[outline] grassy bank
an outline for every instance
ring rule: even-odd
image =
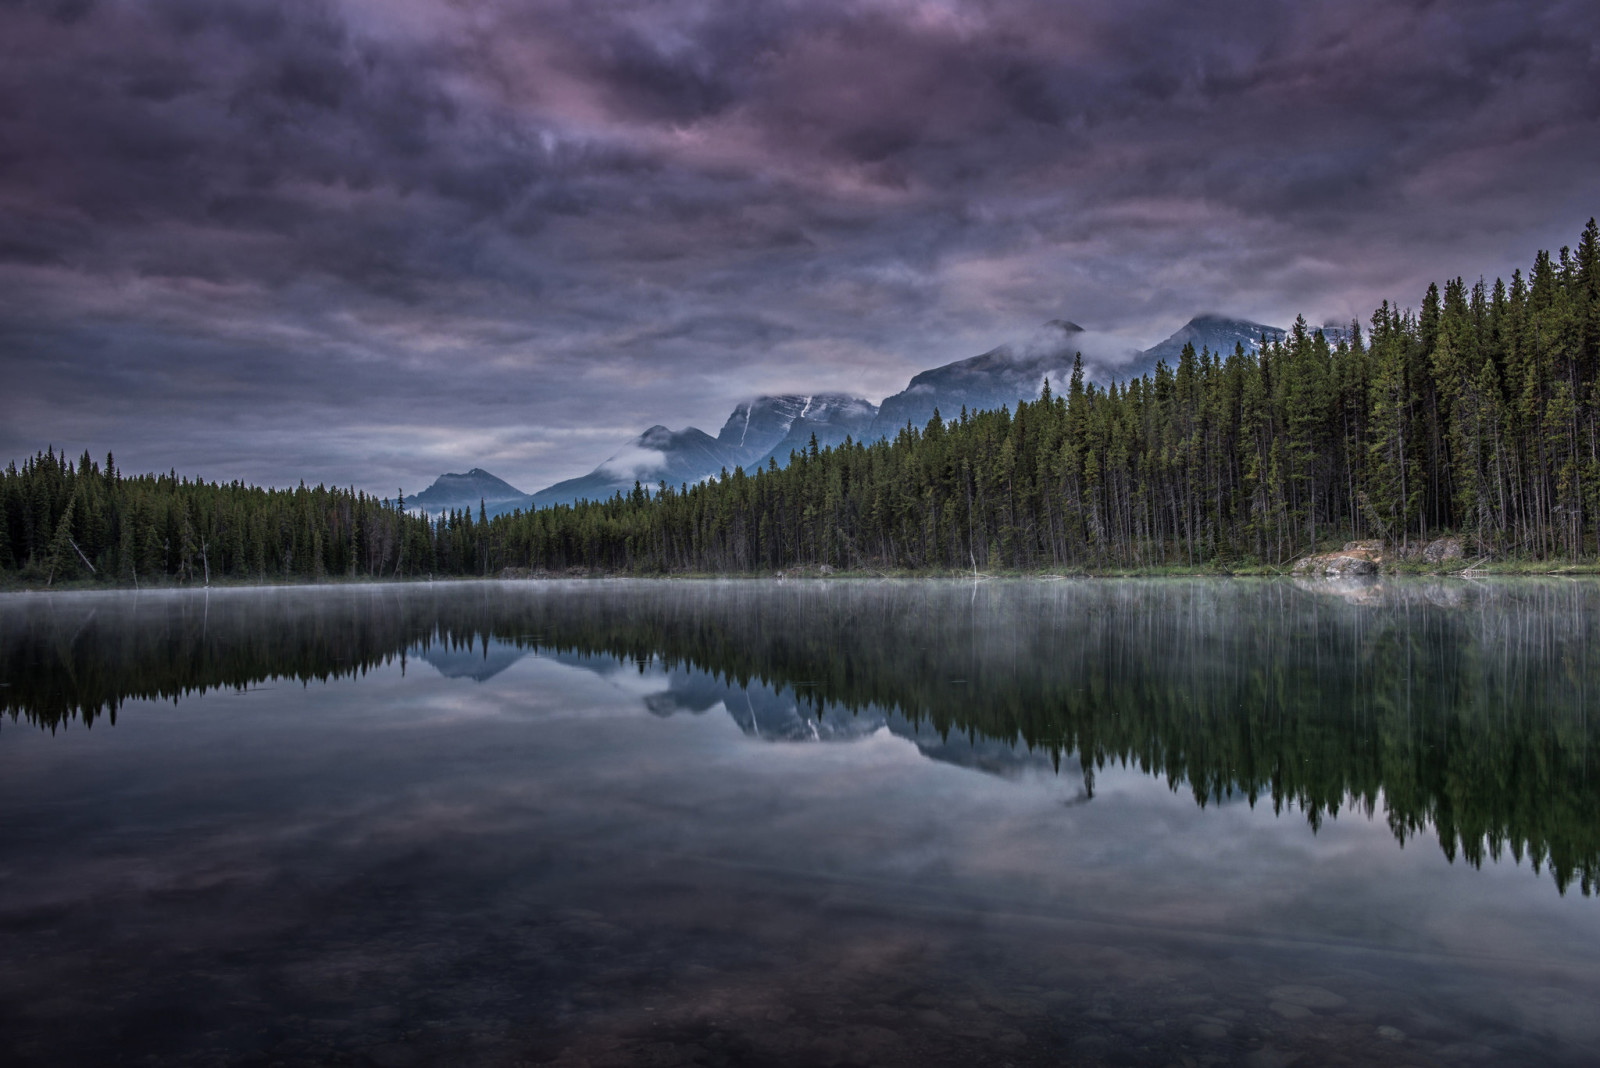
[[[0,576],[0,593],[99,591],[157,591],[170,590],[365,586],[374,584],[491,581],[542,581],[619,578],[701,581],[731,579],[787,581],[817,581],[875,579],[915,580],[919,579],[1040,580],[1115,578],[1285,577],[1293,574],[1294,561],[1280,565],[1252,561],[1214,562],[1192,565],[1183,564],[1027,569],[844,569],[820,567],[800,567],[758,572],[638,572],[572,568],[559,572],[513,569],[487,576],[440,575],[390,578],[328,577],[317,579],[216,580],[209,584],[176,582],[131,584],[82,577],[50,584],[15,574]],[[1487,561],[1457,560],[1442,565],[1402,560],[1385,564],[1377,577],[1600,576],[1600,560],[1529,559],[1503,559]]]

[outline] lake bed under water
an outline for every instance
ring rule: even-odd
[[[1135,1064],[1585,1064],[1600,1061],[1600,763],[1600,731],[1589,723],[1600,582],[1407,582],[1345,586],[1250,580],[686,582],[611,580],[0,596],[0,1062],[23,1064]]]

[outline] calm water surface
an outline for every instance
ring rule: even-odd
[[[1344,587],[1224,581],[459,584],[0,597],[0,1062],[9,1064],[702,1065],[1150,1064],[1594,1064],[1600,1049],[1600,731],[1589,719],[1600,690],[1600,583],[1407,583]]]

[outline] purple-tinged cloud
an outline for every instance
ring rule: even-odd
[[[301,476],[375,488],[418,487],[441,470],[481,465],[529,490],[585,470],[649,424],[718,426],[737,400],[763,392],[841,390],[881,399],[919,370],[987,350],[1057,317],[1083,324],[1110,349],[1151,345],[1202,309],[1273,323],[1363,318],[1380,298],[1413,303],[1430,279],[1510,273],[1538,248],[1565,244],[1600,206],[1600,12],[1587,3],[975,3],[898,0],[766,4],[233,1],[0,3],[0,452],[13,457],[50,444],[117,450],[122,463],[289,484]]]

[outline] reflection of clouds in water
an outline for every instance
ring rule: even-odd
[[[0,616],[0,648],[20,669],[1,698],[5,708],[49,729],[110,714],[131,694],[180,697],[214,688],[348,677],[437,649],[445,672],[485,680],[523,671],[538,658],[514,647],[536,644],[659,711],[707,696],[660,693],[660,665],[670,663],[750,686],[707,682],[712,699],[751,737],[815,742],[862,733],[880,720],[915,738],[929,756],[1007,774],[1043,766],[1019,737],[1060,759],[1086,752],[1083,797],[1091,796],[1092,769],[1106,761],[1128,761],[1185,788],[1202,805],[1237,803],[1241,789],[1298,804],[1312,828],[1355,796],[1384,800],[1396,837],[1432,836],[1476,865],[1485,859],[1485,842],[1508,842],[1525,856],[1552,857],[1556,885],[1586,887],[1596,876],[1600,845],[1592,823],[1572,815],[1594,809],[1595,735],[1584,726],[1585,695],[1600,678],[1586,656],[1595,584],[1383,582],[1380,596],[1354,605],[1295,584],[1266,582],[831,583],[446,583],[418,586],[115,595],[58,595],[13,600]]]
[[[486,638],[475,645],[450,648],[435,644],[428,648],[414,647],[409,654],[432,665],[443,679],[498,684],[472,700],[493,708],[497,714],[526,714],[534,709],[519,699],[519,685],[552,685],[555,678],[564,678],[568,688],[586,691],[586,696],[619,695],[648,707],[660,692],[660,681],[666,673],[653,657],[642,665],[605,654],[553,650],[549,647]],[[541,718],[574,716],[589,719],[601,708],[570,701],[556,709],[538,708]],[[441,695],[431,699],[435,708],[461,709],[464,704]],[[602,714],[615,715],[633,709],[623,706],[604,706]],[[574,682],[574,678],[587,678],[593,685]]]
[[[665,732],[635,713],[598,719],[541,718],[537,735],[493,712],[527,696],[474,688],[465,703],[480,713],[474,722],[435,720],[436,736],[421,747],[368,731],[322,730],[322,755],[303,754],[293,731],[241,740],[264,766],[293,781],[336,764],[346,770],[342,788],[328,779],[284,809],[264,776],[239,777],[222,811],[263,816],[255,834],[231,822],[190,839],[169,859],[173,872],[127,891],[203,883],[207,872],[251,871],[246,859],[321,843],[386,842],[396,848],[487,831],[510,834],[535,816],[571,825],[566,837],[584,838],[590,829],[613,851],[644,861],[653,854],[706,860],[765,857],[768,867],[798,878],[842,862],[868,885],[919,878],[936,866],[947,891],[959,883],[1029,913],[1067,893],[1116,914],[1198,920],[1256,930],[1263,896],[1313,897],[1312,910],[1323,915],[1344,889],[1367,899],[1409,869],[1433,870],[1447,879],[1457,872],[1440,857],[1395,850],[1381,824],[1362,817],[1328,822],[1314,839],[1295,821],[1277,820],[1267,807],[1200,810],[1143,773],[1103,771],[1095,807],[1063,810],[1057,791],[960,773],[922,759],[913,743],[880,727],[849,746],[727,746],[716,719],[675,721]],[[566,673],[550,672],[542,699],[551,710],[593,691]],[[751,796],[754,820],[714,818],[724,805]],[[701,823],[671,830],[682,813],[699,813]],[[1292,903],[1282,934],[1305,921]],[[1191,896],[1194,884],[1224,892]],[[444,695],[435,691],[425,705],[436,708]],[[172,767],[168,777],[182,782],[184,768]]]
[[[1116,995],[1131,1020],[1184,1019],[1183,990],[1266,1013],[1262,987],[1314,978],[1348,1000],[1343,1012],[1369,1037],[1388,1009],[1362,989],[1430,989],[1451,1027],[1530,1027],[1580,1043],[1588,1033],[1567,1004],[1533,997],[1510,1005],[1496,991],[1532,976],[1561,975],[1560,988],[1595,994],[1593,907],[1507,865],[1476,874],[1448,864],[1437,849],[1396,849],[1383,821],[1344,814],[1313,833],[1264,804],[1202,808],[1155,776],[1114,765],[1099,770],[1094,805],[1067,807],[1077,776],[981,776],[924,755],[933,740],[896,732],[892,717],[873,712],[849,745],[756,743],[725,705],[740,694],[775,717],[796,705],[793,690],[717,687],[705,674],[608,658],[525,656],[480,682],[419,670],[257,693],[245,716],[228,693],[133,708],[116,730],[63,738],[20,732],[0,749],[0,800],[12,815],[0,837],[10,871],[0,920],[54,907],[51,984],[90,992],[109,980],[202,1006],[167,944],[237,983],[241,967],[271,969],[307,1018],[349,1018],[367,996],[416,1007],[416,1019],[496,1018],[495,983],[518,989],[518,1014],[568,1020],[574,1033],[660,1031],[654,1020],[714,1019],[735,1034],[878,1027],[900,1037],[881,1056],[926,1063],[925,1035],[948,1035],[916,1014],[968,1021],[992,1044],[1001,1019],[1037,1043],[1055,1011],[1075,1038],[1097,996]],[[0,996],[39,988],[39,973],[0,963]],[[645,715],[646,701],[663,696],[709,714]],[[141,915],[109,944],[94,915]],[[585,1016],[560,1006],[579,993],[595,1006]],[[73,971],[94,947],[98,975]],[[1010,999],[1015,1016],[976,1000]],[[1278,1041],[1294,1041],[1294,1027],[1277,1022]],[[154,963],[128,982],[134,957]],[[1314,1016],[1307,1031],[1345,1024]]]
[[[826,700],[809,700],[803,693],[812,683],[780,687],[754,682],[740,686],[700,670],[678,667],[664,673],[668,687],[646,693],[642,704],[654,715],[667,718],[677,713],[701,714],[717,708],[726,713],[746,736],[768,742],[853,742],[886,734],[908,739],[921,754],[931,759],[1007,777],[1029,774],[1057,774],[1057,768],[1046,753],[1031,750],[1019,739],[1011,741],[947,732],[942,734],[929,723],[914,723],[898,713],[872,706],[856,711]],[[606,657],[583,657],[582,665],[607,674],[618,663]],[[1070,757],[1062,761],[1064,771],[1071,776],[1078,762]],[[1080,790],[1074,799],[1088,800],[1088,792]]]
[[[1189,786],[1297,776],[1313,793],[1424,766],[1433,797],[1501,798],[1475,781],[1507,751],[1583,756],[1574,703],[1592,586],[1459,587],[1470,611],[1442,602],[1434,584],[1385,584],[1383,597],[1359,605],[1282,583],[1057,584],[585,584],[156,595],[130,615],[116,596],[38,598],[21,614],[39,638],[40,693],[107,679],[147,684],[112,655],[132,648],[161,689],[280,670],[291,678],[252,692],[129,706],[114,731],[6,732],[0,745],[0,800],[14,816],[0,853],[11,861],[11,903],[155,907],[170,897],[301,896],[304,883],[353,886],[359,901],[382,880],[435,888],[442,913],[481,907],[482,887],[516,885],[665,922],[684,943],[715,901],[783,888],[871,912],[1065,926],[1223,946],[1256,965],[1269,950],[1317,956],[1318,943],[1390,966],[1549,967],[1592,990],[1593,905],[1510,862],[1452,866],[1430,838],[1398,850],[1386,822],[1342,810],[1313,832],[1287,788],[1284,813]],[[1071,806],[1083,773],[981,733],[1015,737],[1020,727],[1109,755],[1096,774],[1094,805]],[[1584,795],[1510,778],[1540,828]],[[712,917],[745,940],[775,948],[753,903]],[[440,668],[417,663],[420,634],[471,635]],[[670,915],[633,895],[640,883],[686,897]],[[412,649],[406,677],[392,664],[355,678],[339,674]],[[916,725],[874,703],[887,695],[930,713]],[[825,699],[819,716],[803,698],[814,692],[859,700],[860,713]],[[1385,766],[1370,739],[1413,747]],[[65,797],[62,811],[28,809],[33,799]],[[240,648],[264,649],[260,662],[233,660]],[[0,620],[11,643],[18,614]]]
[[[740,687],[706,672],[677,666],[669,671],[653,658],[642,665],[608,655],[553,651],[497,640],[484,640],[478,646],[414,648],[410,654],[426,660],[446,678],[487,682],[529,656],[588,672],[624,694],[640,696],[642,706],[657,717],[669,717],[677,713],[701,714],[716,708],[726,713],[744,734],[766,742],[856,741],[886,732],[910,740],[918,752],[932,759],[1008,777],[1057,771],[1047,754],[1029,751],[1023,743],[948,733],[942,736],[931,724],[914,724],[901,715],[872,706],[856,712],[824,700],[819,708],[802,698],[803,685],[777,687],[754,682]],[[1069,773],[1077,762],[1069,757],[1064,763]]]

